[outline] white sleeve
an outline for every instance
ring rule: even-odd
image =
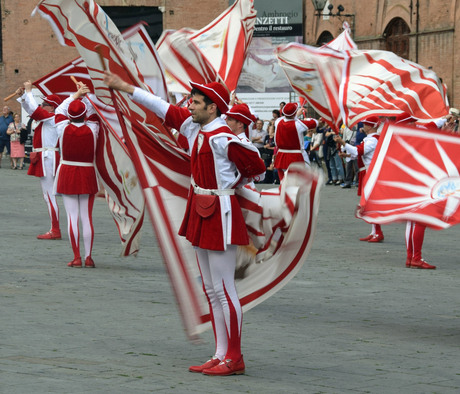
[[[22,108],[29,114],[27,115],[32,115],[38,107],[38,105],[34,97],[32,92],[27,92],[23,94],[23,95],[18,101],[22,104]]]
[[[149,92],[137,87],[135,89],[131,96],[134,101],[144,106],[155,113],[158,116],[163,119],[165,119],[167,111],[168,111],[170,104],[161,98],[152,94]]]
[[[347,143],[346,143],[344,147],[344,148],[347,153],[357,157],[358,155],[358,151],[356,147],[351,145]]]

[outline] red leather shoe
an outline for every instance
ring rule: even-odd
[[[410,258],[406,258],[406,268],[410,268],[411,266],[411,260]]]
[[[72,267],[81,268],[82,266],[82,262],[80,257],[76,258],[72,261],[67,264],[68,267]]]
[[[368,242],[377,243],[375,242],[380,242],[384,240],[384,238],[383,234],[377,234],[372,237],[372,238],[368,240]]]
[[[410,268],[419,269],[436,269],[436,266],[429,264],[425,261],[422,259],[418,260],[412,260],[410,266]]]
[[[361,241],[369,241],[373,236],[374,235],[370,234],[368,236],[358,239]]]
[[[204,369],[210,369],[214,367],[220,363],[221,361],[219,358],[215,357],[214,357],[203,364],[198,366],[190,366],[189,369],[190,372],[198,373],[202,373]]]
[[[212,368],[203,370],[202,373],[206,375],[219,376],[224,376],[244,374],[245,372],[245,364],[242,355],[241,358],[236,362],[230,359],[225,359],[217,365]]]
[[[50,230],[49,232],[37,236],[37,239],[41,239],[56,240],[60,240],[61,238],[61,234],[60,230]]]
[[[95,268],[95,264],[91,257],[92,256],[88,256],[87,258],[86,256],[85,263],[85,268]]]

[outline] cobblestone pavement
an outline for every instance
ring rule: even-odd
[[[202,334],[202,343],[192,344],[186,339],[156,241],[149,224],[145,223],[141,250],[137,257],[121,258],[117,232],[103,199],[96,200],[94,216],[95,236],[93,255],[97,269],[70,269],[65,266],[72,256],[67,236],[59,241],[36,240],[36,235],[48,229],[48,220],[38,180],[21,171],[10,170],[7,159],[3,159],[0,175],[0,194],[2,210],[0,217],[0,295],[1,299],[0,328],[0,393],[72,393],[434,393],[460,393],[460,331],[459,252],[460,228],[426,232],[424,259],[439,266],[435,271],[405,269],[404,224],[384,226],[385,242],[378,244],[359,242],[358,237],[368,234],[370,225],[354,218],[354,208],[358,200],[355,189],[342,190],[337,186],[324,186],[316,236],[311,253],[298,275],[276,295],[245,314],[243,326],[243,350],[247,367],[245,375],[236,377],[209,377],[187,372],[188,366],[205,360],[212,355],[212,333]],[[60,198],[62,229],[66,227],[62,202]]]

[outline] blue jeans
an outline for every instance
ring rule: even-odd
[[[333,181],[340,180],[344,180],[345,178],[343,164],[342,160],[339,156],[337,150],[330,158],[330,167]]]

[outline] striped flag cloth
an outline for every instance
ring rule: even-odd
[[[371,223],[385,224],[398,221],[413,221],[422,223],[434,229],[443,229],[460,223],[460,157],[458,153],[460,149],[460,136],[435,130],[427,130],[419,128],[398,126],[387,123],[383,129],[370,168],[366,175],[365,184],[357,212],[358,217]]]
[[[121,255],[125,256],[137,253],[140,247],[140,230],[142,226],[144,215],[144,199],[131,158],[125,145],[122,140],[122,131],[115,109],[111,106],[103,104],[96,96],[92,96],[91,100],[101,119],[101,128],[98,142],[96,164],[99,179],[104,188],[109,210],[116,224],[122,244]],[[157,90],[160,97],[167,98],[167,89],[161,74],[161,65],[153,63],[152,59],[158,59],[155,48],[142,23],[137,24],[122,33],[123,37],[129,44],[136,58],[136,65],[141,71],[145,81],[152,90]],[[75,85],[71,78],[71,76],[84,83],[94,92],[94,87],[84,60],[80,57],[37,80],[33,83],[44,95],[57,94],[64,99],[75,92]]]
[[[444,89],[441,82],[433,70],[427,69],[417,64],[404,59],[391,52],[375,50],[368,50],[364,51],[345,51],[343,81],[341,87],[340,99],[344,123],[350,126],[355,124],[362,119],[372,116],[395,116],[405,112],[419,119],[436,119],[448,114],[447,102]]]
[[[238,0],[209,24],[203,28],[197,31],[190,29],[182,29],[176,32],[170,31],[165,31],[156,44],[162,61],[165,66],[167,75],[171,78],[170,91],[185,93],[190,92],[189,81],[207,83],[218,80],[223,81],[230,91],[235,91],[238,81],[252,38],[255,24],[256,12],[254,8],[253,0]]]

